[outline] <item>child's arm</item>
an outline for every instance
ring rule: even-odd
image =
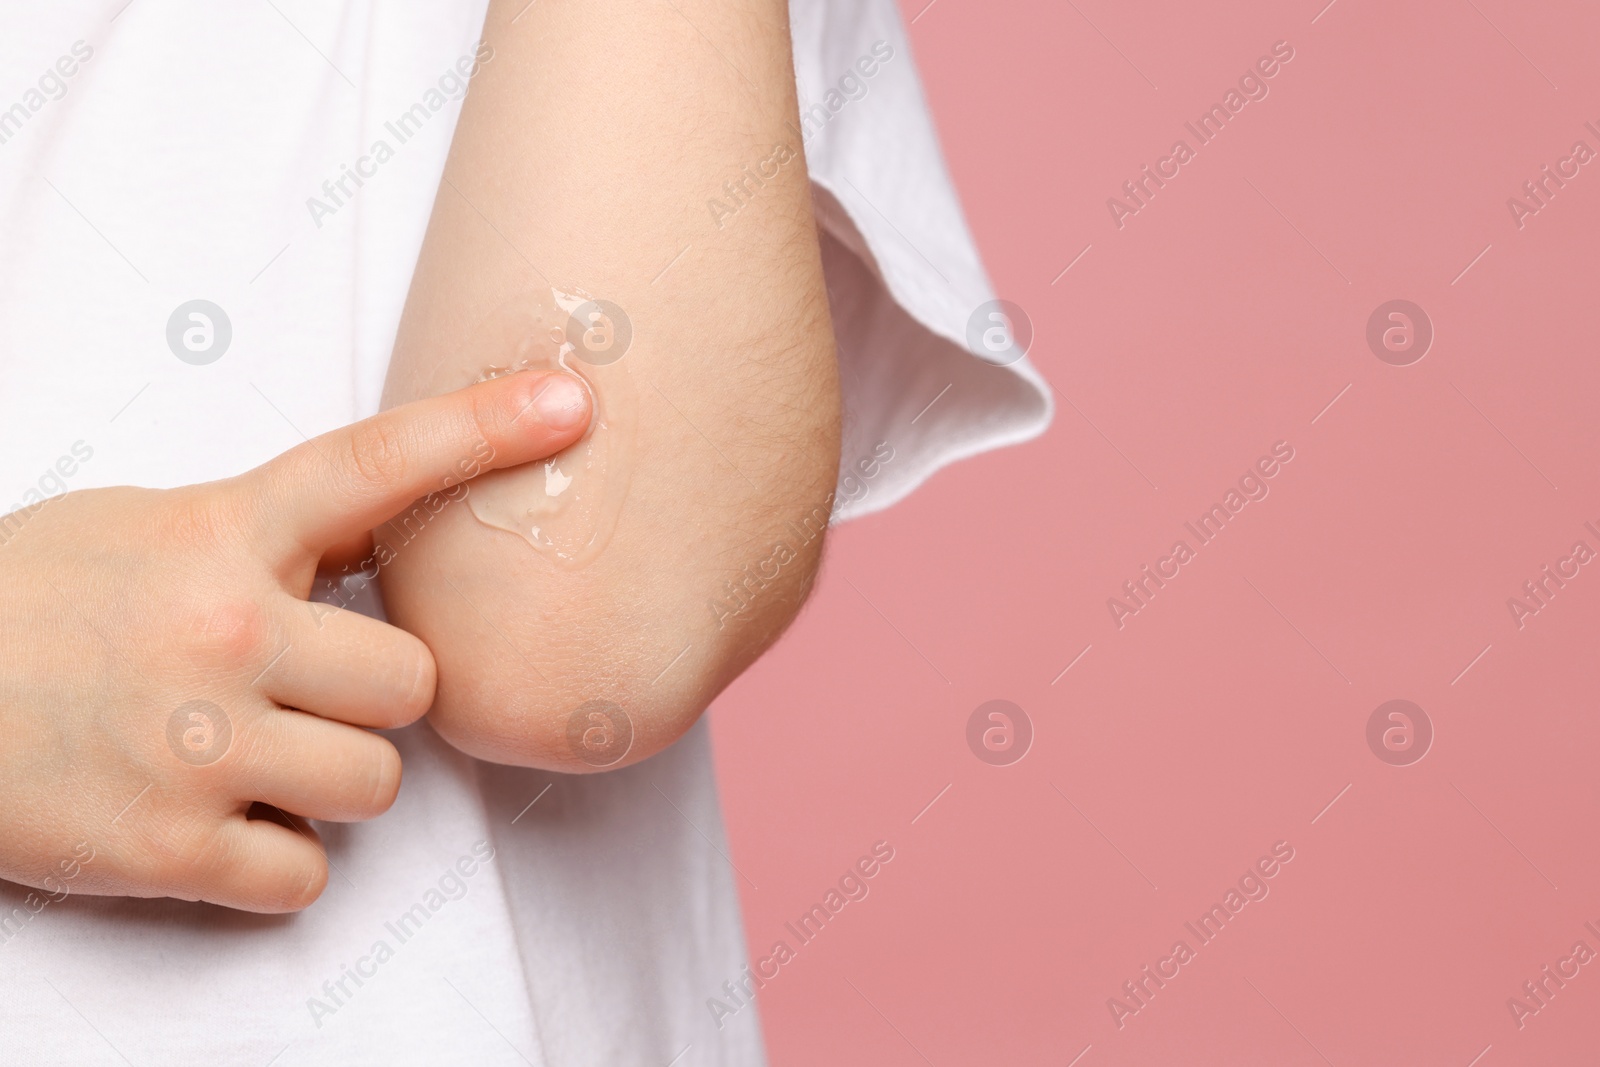
[[[392,620],[426,640],[440,667],[431,723],[458,748],[487,760],[581,771],[636,761],[669,744],[793,619],[816,575],[838,462],[839,400],[831,327],[799,133],[785,0],[595,0],[583,4],[491,2],[480,65],[462,113],[396,346],[386,401],[395,403],[454,386],[497,366],[553,363],[561,340],[577,342],[564,358],[593,383],[600,407],[593,439],[556,462],[473,484],[470,502],[412,533],[381,532],[385,597]],[[602,304],[577,309],[586,294]]]

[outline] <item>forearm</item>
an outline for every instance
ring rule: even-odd
[[[830,326],[795,110],[784,2],[772,0],[730,8],[705,2],[536,4],[492,2],[484,38],[492,50],[466,101],[398,338],[385,403],[443,391],[515,359],[514,338],[528,323],[518,309],[554,289],[585,291],[623,308],[633,332],[625,356],[606,367],[565,359],[592,382],[608,426],[594,431],[604,460],[582,474],[601,514],[585,513],[552,543],[487,524],[523,491],[510,482],[484,487],[469,507],[445,507],[418,537],[380,529],[392,550],[382,573],[391,617],[429,643],[439,666],[435,727],[470,754],[499,761],[576,769],[592,766],[567,741],[568,717],[595,699],[622,707],[635,735],[624,763],[651,754],[680,734],[713,696],[777,636],[799,607],[817,567],[838,454],[838,397]]]

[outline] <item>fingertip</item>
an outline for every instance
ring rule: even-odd
[[[408,694],[398,705],[392,722],[381,724],[379,728],[396,728],[410,725],[424,716],[434,703],[437,687],[437,664],[432,652],[422,641],[407,634],[413,641],[412,658],[406,669],[409,675]]]
[[[386,738],[378,737],[385,747],[374,771],[371,801],[366,807],[363,819],[374,818],[387,812],[397,800],[403,777],[403,762],[397,747]]]
[[[282,912],[294,912],[303,910],[318,900],[327,887],[329,880],[329,869],[325,854],[308,864],[306,881],[297,892],[291,893],[283,902]]]
[[[583,424],[590,418],[591,398],[587,385],[574,375],[557,372],[549,375],[532,385],[531,410],[545,427],[556,431],[570,430]]]

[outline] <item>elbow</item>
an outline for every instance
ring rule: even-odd
[[[429,720],[443,739],[468,755],[491,762],[573,773],[595,773],[629,766],[662,751],[689,730],[715,698],[779,638],[801,611],[819,573],[839,469],[839,399],[825,317],[807,351],[812,370],[763,389],[751,383],[720,407],[692,414],[701,424],[721,426],[740,446],[709,456],[699,432],[667,401],[641,403],[637,433],[643,443],[615,531],[599,555],[576,567],[559,567],[531,552],[520,537],[484,526],[460,508],[440,516],[434,533],[398,554],[383,587],[393,622],[422,638],[434,654],[439,682]]]
[[[440,678],[429,721],[442,738],[463,753],[490,762],[571,773],[605,772],[638,763],[667,748],[691,728],[714,699],[781,636],[803,607],[818,573],[826,525],[825,511],[806,544],[797,536],[752,554],[749,562],[687,583],[679,577],[610,589],[582,588],[540,612],[536,631],[546,638],[527,642],[525,655],[491,634],[434,649]]]

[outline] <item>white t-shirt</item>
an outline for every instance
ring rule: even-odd
[[[456,64],[475,50],[485,2],[429,5],[330,0],[216,4],[192,0],[65,0],[0,10],[0,513],[54,492],[118,484],[172,486],[237,474],[320,432],[373,413],[463,91]],[[479,763],[452,750],[423,724],[391,734],[405,761],[405,782],[394,809],[370,824],[321,826],[333,871],[324,897],[300,915],[267,917],[190,903],[72,896],[37,910],[24,889],[0,882],[0,1063],[319,1064],[751,1065],[764,1062],[755,1010],[717,1021],[706,1005],[747,961],[703,724],[663,755],[610,775],[570,776]],[[895,502],[945,462],[1040,433],[1050,416],[1049,392],[1025,360],[996,366],[967,352],[968,319],[991,295],[943,167],[893,0],[794,0],[796,64],[846,393],[846,439],[837,518]],[[168,342],[175,310],[204,299],[226,314],[228,347],[211,363],[224,329],[183,342],[185,314]],[[395,150],[336,206],[323,191],[382,138]]]

